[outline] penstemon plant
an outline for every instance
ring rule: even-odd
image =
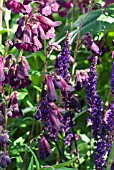
[[[81,170],[113,170],[114,164],[114,73],[114,53],[113,48],[114,44],[113,40],[114,36],[114,18],[113,14],[114,8],[114,4],[113,0],[67,0],[10,0],[6,0],[5,2],[1,0],[0,3],[0,91],[0,168],[6,170],[49,170],[54,169],[61,170],[65,169],[72,170],[76,169]]]

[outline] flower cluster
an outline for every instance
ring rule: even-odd
[[[35,52],[41,49],[42,47],[42,41],[46,39],[54,38],[55,36],[54,31],[56,30],[53,28],[61,25],[61,22],[59,21],[55,21],[55,22],[48,18],[37,13],[34,14],[29,16],[28,17],[27,22],[25,17],[23,17],[20,19],[19,19],[17,23],[19,24],[17,30],[15,34],[15,44],[14,42],[15,47],[19,49],[20,50],[28,51],[33,52]]]

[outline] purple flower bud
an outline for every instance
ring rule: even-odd
[[[8,155],[6,155],[6,160],[8,166],[11,162],[11,161]]]
[[[1,55],[0,56],[0,82],[1,82],[5,80],[4,67],[3,59]]]
[[[6,41],[6,44],[7,42],[10,47],[13,46],[13,42],[9,39]]]
[[[38,139],[38,146],[39,148],[38,153],[38,157],[42,160],[43,160],[47,157],[46,156],[45,148],[44,145],[42,137],[41,139]]]
[[[6,168],[7,164],[6,160],[6,156],[4,155],[2,155],[0,161],[0,165],[2,168]]]
[[[57,98],[54,85],[52,79],[50,75],[47,76],[47,80],[48,94],[48,99],[51,101],[56,101],[57,99]]]
[[[19,94],[15,91],[11,99],[11,104],[10,108],[12,108],[12,117],[14,118],[18,118],[19,116],[23,116],[23,112],[19,109],[18,100],[18,98],[17,94]]]
[[[43,142],[46,154],[46,156],[52,155],[51,154],[51,149],[49,144],[45,137],[42,137]]]
[[[13,115],[10,107],[7,111],[7,115],[10,119],[11,117],[12,119]]]
[[[79,71],[76,71],[76,90],[79,91],[82,89],[83,85],[82,79]]]
[[[8,144],[9,134],[8,136],[8,131],[5,131],[1,138],[1,142],[4,143]]]

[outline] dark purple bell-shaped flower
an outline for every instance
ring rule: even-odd
[[[51,151],[50,146],[48,142],[45,137],[41,137],[41,139],[38,139],[38,144],[39,148],[38,153],[39,158],[43,160],[44,159],[48,156],[51,155]]]
[[[42,138],[40,139],[38,139],[38,146],[39,148],[38,153],[38,157],[42,160],[44,160],[46,157],[45,149]]]
[[[76,112],[80,113],[82,110],[82,109],[78,101],[78,100],[77,96],[73,94],[70,98],[70,107],[76,111]]]
[[[49,115],[50,122],[52,126],[53,129],[58,130],[63,130],[61,129],[65,126],[60,122],[59,118],[55,115],[55,113],[50,110]]]
[[[47,77],[47,81],[48,93],[48,99],[51,101],[56,101],[57,99],[56,93],[55,90],[54,84],[52,80],[52,78],[49,74]]]
[[[49,144],[45,137],[42,137],[43,142],[46,154],[46,156],[50,156],[51,154],[51,149]]]

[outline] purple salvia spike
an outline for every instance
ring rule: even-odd
[[[111,88],[111,92],[114,99],[114,63],[113,61],[112,65],[111,78],[111,82],[110,84]]]

